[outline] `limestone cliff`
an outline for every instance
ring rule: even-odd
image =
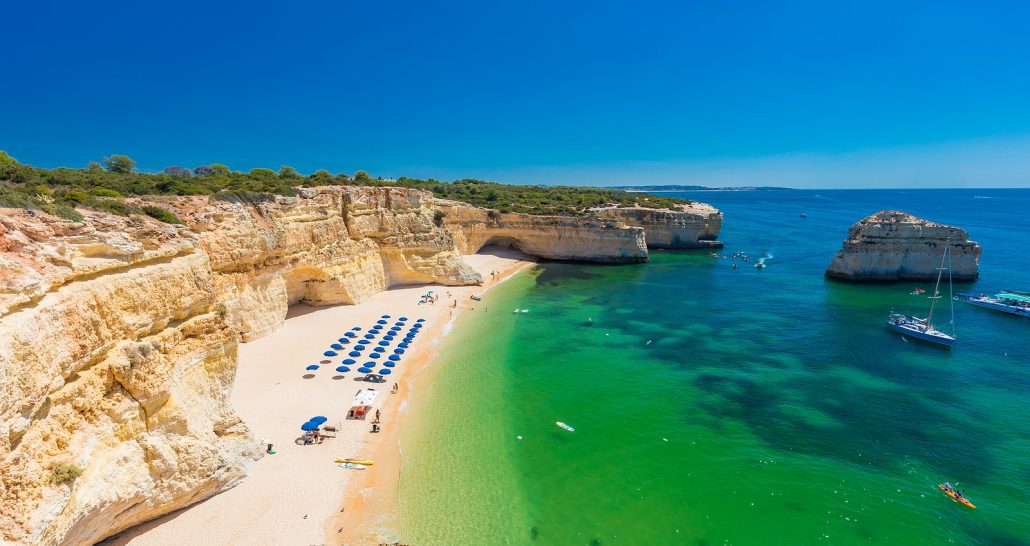
[[[459,257],[490,244],[511,245],[538,257],[605,262],[646,262],[649,229],[655,245],[706,241],[717,233],[721,214],[703,211],[696,220],[674,213],[631,212],[580,218],[504,214],[435,199],[427,192],[399,188],[329,187],[302,189],[297,197],[264,198],[242,203],[197,196],[139,199],[175,212],[187,225],[174,227],[147,217],[123,217],[83,210],[82,222],[68,222],[45,214],[15,209],[0,210],[0,541],[21,544],[90,544],[141,522],[200,501],[237,483],[260,454],[249,431],[227,402],[235,375],[237,344],[270,333],[285,320],[288,305],[298,302],[320,305],[357,303],[390,286],[419,283],[462,285],[481,283],[481,278]]]
[[[220,314],[207,256],[177,229],[148,218],[126,219],[87,212],[84,223],[69,223],[44,215],[0,208],[0,400],[0,536],[6,541],[34,544],[88,544],[124,528],[200,500],[242,478],[256,455],[247,429],[227,404],[236,369],[236,335]],[[77,466],[83,473],[74,480],[59,481],[58,464]]]
[[[483,279],[462,261],[449,232],[435,224],[435,211],[426,192],[396,188],[354,187],[305,188],[297,198],[283,197],[249,206],[203,199],[169,199],[166,204],[198,232],[198,245],[210,257],[216,291],[244,342],[270,333],[284,321],[288,305],[301,302],[313,305],[348,304],[360,302],[390,286],[425,283],[452,285],[478,284]]]
[[[899,211],[880,211],[858,222],[851,227],[842,248],[828,266],[825,276],[854,281],[897,281],[901,280],[936,281],[945,245],[950,245],[951,273],[954,281],[970,281],[978,278],[978,262],[982,248],[974,241],[970,241],[966,231],[957,227],[940,224]]]
[[[679,249],[702,248],[723,248],[723,243],[717,240],[722,224],[722,212],[708,204],[694,202],[677,211],[652,209],[639,207],[598,209],[596,213],[601,217],[618,221],[626,225],[642,227],[645,233],[645,241],[648,248]]]
[[[546,259],[586,261],[604,263],[630,263],[647,261],[647,250],[643,228],[627,226],[620,222],[593,217],[541,216],[487,210],[452,201],[436,200],[437,205],[443,216],[443,223],[453,236],[458,248],[464,254],[472,254],[489,245],[512,247],[530,255]]]

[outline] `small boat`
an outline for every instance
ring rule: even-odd
[[[766,266],[763,261],[762,263],[761,261],[753,265],[757,269],[762,269],[766,267]]]
[[[1023,317],[1030,317],[1030,296],[1007,292],[1001,292],[992,297],[982,293],[978,295],[963,293],[959,293],[955,294],[955,299],[961,301],[974,305]]]
[[[363,470],[367,468],[365,465],[351,463],[342,463],[337,465],[340,467],[346,469]]]
[[[570,432],[574,432],[575,430],[574,428],[567,424],[562,422],[556,422],[556,425]]]
[[[910,295],[921,295],[925,293],[927,291],[924,289],[916,287],[911,293],[910,291]]]
[[[469,298],[475,301],[482,301],[482,299],[480,296],[472,295]]]
[[[353,464],[370,466],[374,464],[374,461],[370,460],[365,460],[350,458],[338,458],[334,461],[337,463],[346,463]]]
[[[949,295],[951,291],[951,278],[950,261],[949,267],[945,268],[945,262],[949,257],[950,241],[946,244],[940,267],[938,269],[938,276],[933,296],[929,297],[931,302],[928,314],[925,318],[901,314],[891,310],[886,325],[890,328],[906,336],[925,341],[951,347],[957,338],[934,328],[933,319],[937,300],[941,298],[940,286],[944,269],[949,270]],[[951,318],[950,324],[954,327],[954,310],[952,301]]]
[[[806,213],[801,213],[800,216],[802,218],[808,218],[808,214]]]
[[[976,506],[963,496],[961,492],[957,490],[950,483],[946,482],[938,485],[938,487],[949,497],[953,500],[970,508],[975,510]]]

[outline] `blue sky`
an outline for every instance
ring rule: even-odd
[[[803,187],[1030,186],[1030,4],[981,2],[417,2],[312,0],[305,2],[19,2],[5,6],[4,65],[0,78],[0,147],[22,161],[43,167],[80,166],[114,152],[133,156],[143,170],[221,162],[237,170],[290,164],[302,172],[366,170],[381,176],[477,177],[518,183],[772,185]]]

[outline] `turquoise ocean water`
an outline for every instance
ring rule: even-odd
[[[950,350],[904,340],[882,326],[889,308],[925,313],[927,299],[908,294],[916,284],[854,285],[824,279],[823,272],[853,222],[880,209],[898,209],[965,228],[984,246],[979,282],[956,286],[956,290],[1030,289],[1030,190],[840,191],[683,193],[724,210],[723,253],[773,254],[765,271],[710,257],[708,251],[653,251],[651,263],[621,266],[545,263],[489,292],[475,312],[466,313],[442,354],[444,366],[429,391],[410,407],[402,437],[404,459],[399,491],[400,541],[418,545],[503,544],[904,544],[1030,545],[1030,320],[955,303],[958,343]],[[934,486],[945,480],[958,482],[978,508],[974,512],[947,499]],[[571,423],[574,434],[557,428],[554,421]]]

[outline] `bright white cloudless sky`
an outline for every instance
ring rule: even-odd
[[[0,147],[22,161],[44,167],[80,166],[114,152],[131,155],[144,170],[222,162],[237,170],[290,164],[303,172],[367,170],[376,176],[473,177],[517,183],[763,185],[806,187],[1030,186],[1030,2],[687,2],[683,1],[553,2],[204,2],[20,2],[5,8],[7,54],[0,87]]]

